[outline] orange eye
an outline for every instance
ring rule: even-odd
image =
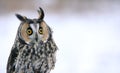
[[[29,36],[32,35],[33,32],[31,28],[28,28],[26,32]]]
[[[39,34],[43,34],[43,28],[41,27],[39,27],[39,32],[38,30]]]

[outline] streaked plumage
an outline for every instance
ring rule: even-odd
[[[50,73],[51,69],[53,69],[55,65],[56,60],[56,56],[55,54],[57,50],[57,47],[55,43],[52,38],[52,33],[51,28],[47,25],[43,19],[44,17],[44,13],[42,9],[41,10],[41,7],[39,11],[38,9],[39,17],[38,19],[29,19],[26,17],[22,16],[18,14],[16,14],[17,17],[21,22],[20,26],[19,26],[15,41],[10,54],[7,65],[7,73]]]

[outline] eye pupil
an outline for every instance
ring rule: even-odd
[[[31,28],[28,28],[26,32],[27,32],[28,35],[32,35],[33,32]]]
[[[43,34],[43,30],[42,27],[39,27],[39,33],[42,34]]]
[[[29,35],[31,32],[31,30],[28,30]]]

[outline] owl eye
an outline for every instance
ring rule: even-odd
[[[31,28],[28,28],[26,32],[29,36],[32,35],[33,32]]]
[[[43,28],[41,27],[39,27],[39,32],[38,30],[39,34],[43,34]]]

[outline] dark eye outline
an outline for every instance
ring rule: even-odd
[[[39,32],[38,30],[39,34],[43,34],[43,28],[41,27],[39,27]]]
[[[29,36],[33,34],[33,32],[31,28],[29,28],[31,27],[27,28],[26,32]]]

